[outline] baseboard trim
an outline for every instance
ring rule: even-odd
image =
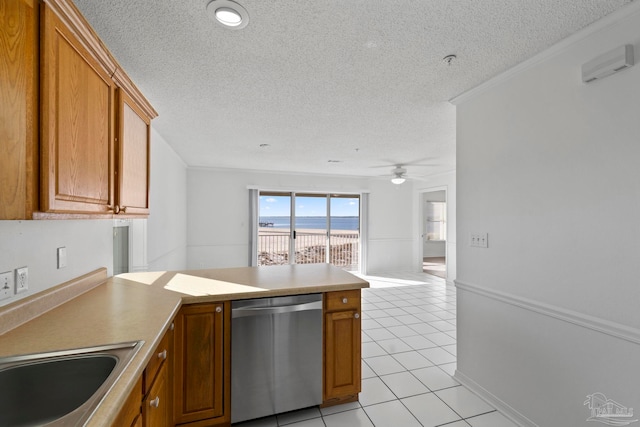
[[[505,303],[560,320],[637,344],[640,344],[640,329],[635,328],[593,316],[588,315],[530,299],[517,296],[504,292],[490,289],[477,285],[458,280],[455,280],[456,289],[472,293]]]
[[[539,426],[518,411],[500,399],[458,370],[457,369],[453,377],[459,382],[495,408],[499,410],[502,414],[521,427],[537,427]]]

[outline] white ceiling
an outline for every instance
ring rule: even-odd
[[[528,58],[632,0],[237,0],[250,14],[249,26],[241,30],[228,29],[211,20],[205,11],[208,0],[74,0],[81,11],[159,113],[154,126],[189,166],[197,166],[365,176],[390,175],[393,164],[408,164],[409,175],[425,176],[455,169],[455,108],[447,101]],[[448,54],[457,54],[457,60],[449,66],[441,60]]]

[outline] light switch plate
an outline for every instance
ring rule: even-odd
[[[67,254],[66,247],[61,247],[57,248],[57,268],[60,269],[65,268],[67,265]]]
[[[473,247],[484,248],[488,248],[488,233],[484,232],[471,232],[469,236],[469,246]]]

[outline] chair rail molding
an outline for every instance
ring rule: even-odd
[[[455,280],[455,285],[457,289],[466,292],[470,292],[487,298],[505,303],[560,320],[637,344],[640,344],[640,329],[621,324],[560,307],[526,298],[521,297],[504,292],[491,289],[478,285],[459,280]]]

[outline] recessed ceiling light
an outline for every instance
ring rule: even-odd
[[[248,24],[249,18],[248,12],[239,4],[230,0],[213,0],[207,4],[207,12],[211,18],[215,20],[222,25],[228,28],[235,29],[239,29],[244,28]]]

